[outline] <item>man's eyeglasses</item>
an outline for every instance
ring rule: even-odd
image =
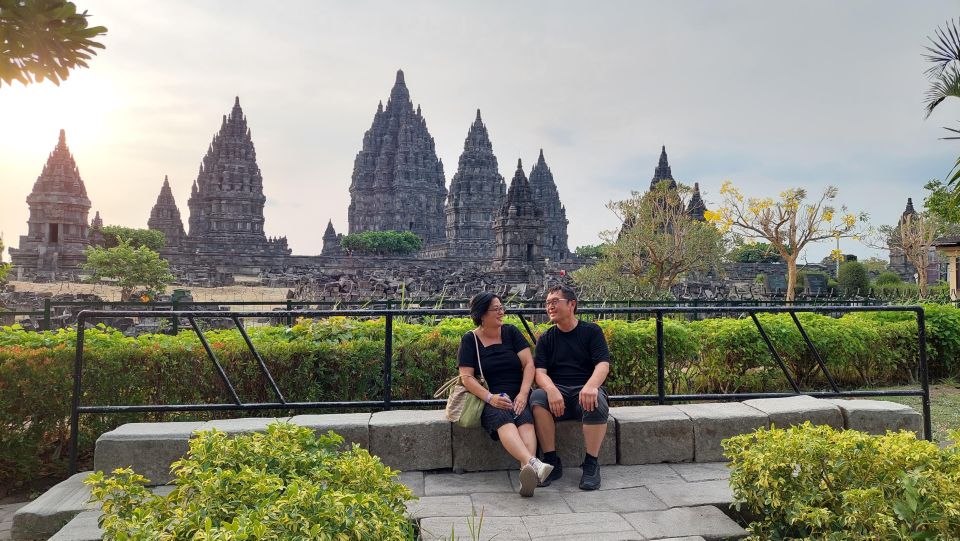
[[[546,306],[549,307],[553,307],[557,306],[558,303],[562,302],[566,302],[569,300],[562,298],[555,298],[557,299],[552,299],[545,302]]]
[[[505,306],[501,305],[499,306],[490,308],[488,311],[489,312],[505,313]]]

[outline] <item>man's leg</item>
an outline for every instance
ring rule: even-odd
[[[601,424],[584,424],[582,426],[585,444],[585,449],[588,454],[595,457],[599,457],[600,450],[605,434],[607,427],[607,423]]]

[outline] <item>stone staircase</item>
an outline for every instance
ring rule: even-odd
[[[750,400],[743,402],[665,406],[613,407],[601,455],[603,486],[599,492],[582,492],[576,488],[583,449],[579,423],[558,424],[558,450],[565,465],[565,477],[551,486],[538,489],[534,498],[520,498],[515,461],[481,430],[462,429],[446,421],[442,411],[397,411],[355,414],[301,415],[282,419],[324,433],[331,430],[371,451],[386,464],[403,472],[400,478],[420,499],[408,505],[411,518],[418,521],[424,539],[448,539],[453,526],[459,536],[467,536],[466,522],[473,512],[484,512],[482,538],[511,539],[735,539],[747,535],[725,512],[732,500],[720,446],[722,439],[772,425],[783,427],[807,421],[877,434],[890,430],[921,431],[921,416],[909,406],[873,400],[826,400],[802,395],[785,398]],[[184,455],[193,431],[215,428],[233,435],[261,431],[277,418],[244,418],[203,422],[138,423],[124,425],[99,437],[95,447],[94,468],[105,471],[128,466],[150,479],[156,493],[165,494],[171,491],[169,465]],[[100,540],[99,511],[89,502],[89,488],[82,483],[89,471],[65,480],[14,514],[11,539]]]

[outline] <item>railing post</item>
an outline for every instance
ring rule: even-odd
[[[44,301],[44,309],[43,322],[41,328],[42,330],[47,331],[51,330],[51,300],[47,297]]]
[[[663,320],[663,312],[658,310],[656,313],[656,336],[657,358],[657,380],[658,404],[665,405],[665,358],[664,343]]]
[[[926,346],[925,313],[922,306],[917,309],[918,339],[921,384],[923,393],[922,400],[923,419],[924,425],[924,438],[931,442],[933,437],[932,431],[931,408],[927,355]]]
[[[293,308],[292,300],[287,298],[286,305],[286,309],[288,312],[286,319],[286,323],[287,327],[293,327],[293,316],[289,313]]]
[[[179,331],[179,318],[174,316],[171,321],[171,334],[174,336],[178,335]],[[175,299],[172,302],[172,311],[177,313],[179,303]]]
[[[79,444],[79,413],[81,386],[82,364],[83,357],[85,322],[83,314],[78,315],[77,328],[77,339],[75,352],[73,392],[71,404],[70,429],[70,440],[69,463],[68,474],[73,475],[78,472]]]
[[[391,303],[389,299],[387,302],[388,309],[385,320],[385,335],[384,356],[383,373],[384,395],[384,400],[383,408],[385,412],[391,410],[392,392],[392,373],[393,331],[393,313],[389,308]]]

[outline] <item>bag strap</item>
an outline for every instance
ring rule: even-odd
[[[447,393],[451,388],[460,383],[460,375],[453,377],[442,384],[438,390],[433,394],[434,398],[438,398],[443,395]]]
[[[483,374],[482,365],[480,359],[479,345],[479,341],[477,336],[476,331],[471,331],[473,335],[475,342],[476,348],[477,362],[480,372],[480,377],[484,384],[486,384],[485,376]]]

